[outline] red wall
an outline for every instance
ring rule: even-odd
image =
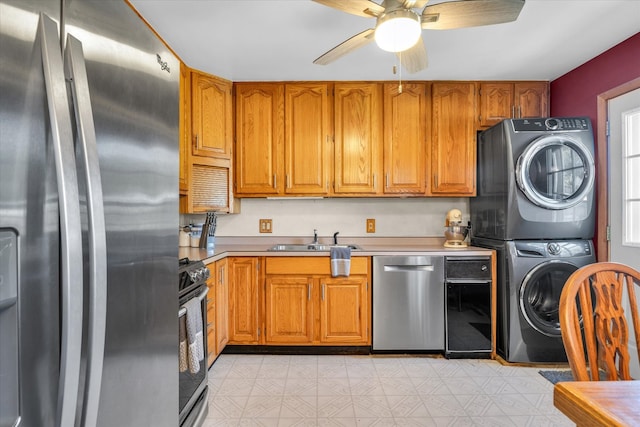
[[[589,116],[592,122],[595,138],[598,134],[597,121],[597,96],[630,81],[640,77],[640,32],[636,34],[594,58],[550,83],[550,114],[555,117],[568,116]],[[594,236],[594,245],[598,244],[597,238],[598,226],[596,220],[596,236]],[[598,165],[596,160],[596,179],[601,179],[598,175]],[[599,143],[596,138],[595,144]]]
[[[555,117],[568,116],[590,116],[594,129],[594,135],[597,135],[596,123],[597,119],[597,96],[602,93],[628,82],[640,76],[640,32],[622,42],[582,65],[555,80],[550,83],[550,114]]]

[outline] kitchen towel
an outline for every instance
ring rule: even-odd
[[[188,367],[188,352],[187,348],[188,346],[187,342],[186,321],[186,314],[179,318],[179,372],[183,372],[187,371]]]
[[[331,273],[332,277],[344,276],[348,277],[350,273],[351,255],[351,248],[347,247],[339,247],[335,246],[330,248],[330,253]]]
[[[203,328],[203,322],[201,308],[201,303],[199,298],[193,298],[184,304],[186,311],[186,323],[188,350],[188,355],[189,369],[191,373],[198,373],[200,369],[200,362],[204,357]]]

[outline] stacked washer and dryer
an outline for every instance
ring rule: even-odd
[[[561,337],[558,314],[559,300],[563,285],[571,273],[580,267],[596,261],[592,241],[595,223],[594,166],[594,141],[590,120],[585,117],[571,118],[508,119],[480,133],[478,137],[478,196],[471,199],[470,206],[473,234],[472,245],[497,250],[497,353],[508,362],[540,363],[554,363],[567,361]]]

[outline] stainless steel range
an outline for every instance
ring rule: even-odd
[[[199,366],[191,367],[187,364],[183,367],[179,367],[179,419],[181,427],[201,426],[208,412],[208,385],[206,356],[199,361]],[[179,329],[183,330],[186,326],[187,309],[185,305],[191,300],[196,299],[200,306],[203,330],[207,326],[206,310],[206,296],[208,292],[206,281],[210,274],[208,269],[202,261],[191,261],[187,258],[181,258],[179,262],[179,290],[178,294],[180,307],[178,313]],[[202,338],[203,355],[207,355],[207,346],[206,339]],[[180,342],[187,338],[180,337]],[[206,332],[202,335],[206,337]]]

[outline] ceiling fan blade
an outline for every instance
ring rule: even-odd
[[[428,63],[426,50],[423,39],[421,37],[414,46],[404,51],[396,53],[402,65],[408,72],[412,74],[427,68]]]
[[[525,2],[524,0],[459,0],[426,6],[422,14],[422,29],[450,29],[479,26],[510,22],[516,20]]]
[[[430,1],[428,0],[404,0],[403,3],[405,8],[422,8]]]
[[[347,1],[335,0],[313,0],[313,1],[338,10],[358,16],[368,17],[377,16],[384,12],[385,8],[370,0],[351,0]]]
[[[313,61],[314,64],[325,65],[330,63],[338,59],[346,54],[371,42],[374,40],[375,29],[367,29],[346,40]]]

